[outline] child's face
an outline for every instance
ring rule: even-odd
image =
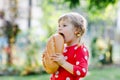
[[[62,34],[63,34],[63,35],[65,42],[66,43],[70,45],[74,44],[74,42],[75,42],[77,38],[75,34],[76,29],[72,23],[71,24],[70,20],[65,19],[65,20],[62,19],[59,23],[58,32]]]

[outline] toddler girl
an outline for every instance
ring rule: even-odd
[[[77,13],[73,12],[72,13],[68,13],[61,16],[58,21],[58,33],[60,33],[64,38],[65,44],[66,44],[63,54],[57,54],[57,53],[51,56],[51,59],[59,64],[60,66],[57,72],[51,75],[51,76],[50,80],[81,80],[81,78],[85,77],[86,74],[88,70],[88,62],[89,54],[88,50],[82,42],[81,44],[81,39],[86,30],[86,21],[84,17]]]

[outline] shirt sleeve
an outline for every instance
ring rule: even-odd
[[[88,70],[88,60],[89,56],[88,51],[86,47],[81,47],[83,48],[78,48],[74,56],[76,57],[74,57],[75,59],[75,63],[73,67],[73,72],[74,70],[73,74],[74,72],[74,76],[85,77]]]

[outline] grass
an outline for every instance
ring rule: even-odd
[[[49,80],[49,76],[51,75],[45,74],[41,75],[35,75],[23,76],[0,76],[0,80]]]
[[[120,68],[118,67],[103,67],[105,68],[93,69],[88,72],[88,75],[82,80],[120,80],[120,73],[119,75]],[[51,75],[45,74],[41,75],[37,75],[25,76],[0,76],[0,80],[49,80],[49,76]]]
[[[88,75],[83,79],[86,80],[94,80],[92,79],[97,80],[120,80],[120,73],[119,75],[120,68],[118,67],[107,67],[105,68],[95,69],[88,72]]]

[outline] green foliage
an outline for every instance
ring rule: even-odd
[[[91,36],[92,34],[94,36],[93,32],[94,30],[98,30],[95,34],[95,36],[100,36],[104,35],[104,32],[108,31],[106,30],[112,28],[113,26],[117,26],[115,24],[117,23],[115,22],[117,18],[117,14],[116,16],[117,10],[117,5],[113,5],[112,4],[108,5],[105,9],[99,10],[99,9],[94,12],[88,11],[90,10],[87,11],[88,19],[87,18],[88,22],[89,28],[88,26],[89,29],[87,30],[91,32]],[[109,37],[109,36],[110,35],[106,36]]]
[[[111,52],[112,48],[112,44],[109,42],[108,42],[101,38],[96,37],[94,38],[93,39],[91,43],[91,52],[93,60],[95,64],[98,64],[99,61],[101,64],[108,64],[112,63],[112,58],[111,60],[112,56],[112,50]]]
[[[35,29],[31,29],[29,33],[29,45],[27,47],[26,55],[26,59],[24,67],[22,73],[21,71],[21,75],[28,75],[32,73],[38,73],[40,70],[40,66],[38,58],[38,56],[40,48],[40,46],[39,42],[40,44],[39,37],[38,35],[35,39],[35,34],[31,33],[33,32],[31,31]]]
[[[110,4],[114,4],[118,2],[118,0],[86,0],[86,1],[89,5],[88,6],[88,10],[90,10],[94,11],[98,9],[100,9],[98,10],[104,9]],[[69,2],[69,7],[71,8],[78,7],[76,6],[80,5],[81,0],[64,0],[64,2]]]
[[[50,36],[50,35],[54,33],[55,29],[55,25],[53,23],[53,19],[50,17],[55,17],[53,11],[54,11],[54,7],[50,4],[48,6],[48,2],[44,0],[42,5],[42,9],[44,14],[43,13],[43,18],[41,20],[43,27],[42,28],[46,31],[47,29],[48,37]],[[47,6],[47,7],[46,8],[46,6]]]
[[[10,23],[12,22],[8,22],[6,23],[7,27],[6,25],[5,35],[7,36],[8,40],[8,44],[11,44],[16,42],[16,40],[17,36],[20,31],[19,26],[16,24]]]
[[[42,25],[43,30],[48,34],[44,35],[44,37],[45,39],[49,37],[57,31],[58,23],[58,19],[61,14],[68,11],[67,7],[66,10],[63,10],[63,7],[58,5],[60,4],[58,3],[62,3],[62,1],[57,1],[53,2],[53,0],[48,1],[44,0],[43,0],[41,6],[43,12],[43,16],[40,21],[41,21],[41,22],[43,26]],[[58,8],[60,9],[62,10],[58,10]]]
[[[79,0],[64,0],[65,2],[69,2],[69,7],[72,8],[77,7],[79,4],[80,6],[80,4]]]
[[[100,10],[101,9],[96,9],[92,11],[93,10],[88,10],[89,19],[91,19],[88,21],[100,22],[97,20],[102,20],[108,22],[106,21],[110,22],[110,20],[115,20],[116,16],[115,18],[116,14],[117,6],[109,5],[104,9]],[[109,19],[108,20],[108,18],[109,18]]]
[[[92,10],[96,10],[99,9],[97,10],[104,9],[110,4],[114,4],[119,0],[89,0],[89,8],[88,9]]]
[[[87,1],[84,0],[84,3],[85,1],[88,7],[86,8],[93,13],[96,13],[97,10],[103,10],[104,9],[111,4],[114,5],[119,2],[117,1],[119,0],[85,0]],[[80,5],[81,7],[82,1],[83,0],[48,0],[53,3],[54,2],[58,2],[56,3],[63,4],[68,3],[70,9],[75,8]]]

